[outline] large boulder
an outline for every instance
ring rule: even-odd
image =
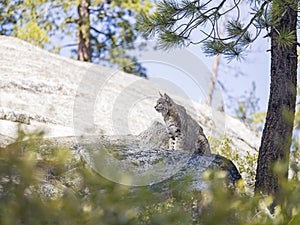
[[[106,146],[116,146],[115,151],[105,162],[109,165],[115,165],[116,159],[121,159],[118,165],[125,166],[123,170],[128,172],[128,166],[133,165],[132,169],[137,172],[138,179],[144,173],[158,169],[159,176],[155,175],[156,180],[148,177],[145,182],[137,182],[138,185],[155,182],[192,171],[194,179],[193,184],[195,189],[201,189],[206,185],[200,182],[202,172],[212,167],[218,167],[226,171],[231,182],[240,179],[233,166],[225,159],[228,168],[224,167],[222,157],[214,155],[195,155],[183,152],[173,152],[166,150],[167,142],[167,136],[164,125],[155,121],[162,121],[161,115],[153,109],[160,92],[168,92],[174,100],[185,107],[188,113],[200,123],[206,135],[213,137],[221,137],[225,135],[233,140],[230,144],[242,154],[246,152],[256,153],[259,145],[259,134],[255,133],[239,120],[220,112],[215,111],[206,106],[184,98],[147,80],[109,68],[68,59],[59,56],[45,51],[15,38],[0,36],[0,95],[1,99],[0,112],[0,143],[3,148],[13,142],[16,137],[21,123],[21,129],[29,131],[44,130],[46,138],[69,147],[75,155],[82,157],[85,161],[99,173],[106,173],[97,167],[97,157]],[[155,163],[163,160],[163,170],[159,167],[155,167]],[[121,183],[120,177],[111,177]]]
[[[242,152],[257,152],[260,138],[258,133],[254,132],[239,120],[220,112],[215,112],[210,108],[179,96],[147,80],[109,68],[64,58],[41,49],[18,39],[4,36],[0,36],[0,66],[1,70],[0,79],[0,94],[1,98],[0,113],[0,130],[1,144],[9,143],[16,135],[17,122],[23,122],[23,127],[30,130],[39,129],[45,129],[47,137],[73,136],[83,134],[123,135],[130,134],[138,134],[147,129],[155,120],[162,121],[161,115],[155,111],[154,107],[160,92],[170,93],[174,100],[185,107],[190,115],[199,122],[204,129],[206,136],[226,136],[232,139],[232,146]],[[219,129],[218,123],[224,123],[224,128]]]

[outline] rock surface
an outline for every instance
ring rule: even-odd
[[[185,107],[190,115],[198,121],[204,129],[204,133],[208,136],[219,138],[225,135],[233,140],[230,144],[242,154],[246,152],[256,153],[259,145],[259,134],[252,131],[242,122],[223,113],[214,111],[208,107],[189,100],[175,94],[147,80],[115,70],[91,64],[63,58],[57,55],[49,53],[20,40],[10,37],[0,36],[0,143],[2,147],[6,146],[15,139],[20,122],[22,128],[27,131],[44,130],[46,137],[57,143],[66,144],[93,166],[98,164],[92,161],[94,152],[88,152],[85,144],[98,143],[97,147],[112,145],[118,146],[118,157],[122,157],[122,149],[129,153],[133,150],[137,160],[134,166],[143,164],[140,172],[152,163],[159,161],[163,158],[167,159],[167,164],[175,157],[183,159],[183,163],[179,168],[191,168],[188,166],[194,165],[195,181],[200,180],[199,175],[211,165],[217,165],[216,157],[212,155],[195,157],[196,163],[191,163],[190,159],[191,155],[179,152],[173,153],[166,151],[158,153],[157,149],[165,148],[165,141],[166,135],[163,125],[156,124],[154,128],[150,126],[156,121],[162,121],[161,115],[153,109],[160,92],[167,92],[177,102]],[[144,152],[151,152],[151,157]],[[174,168],[163,167],[172,170],[174,173]],[[158,154],[167,154],[162,157]],[[120,146],[128,146],[121,149]],[[139,154],[135,150],[139,148]],[[129,160],[125,156],[124,161]]]
[[[169,150],[165,148],[168,140],[167,133],[164,126],[156,121],[151,127],[139,135],[107,136],[86,136],[79,139],[74,137],[67,137],[50,139],[52,143],[58,146],[65,146],[71,149],[73,155],[77,160],[82,159],[100,175],[114,182],[131,186],[156,186],[157,191],[168,182],[165,181],[171,180],[177,182],[183,181],[187,176],[191,179],[190,188],[193,190],[202,190],[207,188],[208,184],[203,177],[203,173],[209,169],[220,169],[226,173],[230,186],[234,186],[236,181],[242,178],[233,163],[225,158],[214,154],[196,154],[189,151]],[[156,134],[161,135],[155,139]]]
[[[244,124],[238,120],[222,113],[214,112],[208,107],[183,98],[147,80],[105,67],[63,58],[57,55],[49,53],[20,40],[0,35],[0,118],[0,136],[2,146],[10,142],[16,135],[17,122],[24,122],[23,127],[30,130],[45,129],[47,137],[76,136],[83,134],[125,135],[130,134],[136,135],[149,128],[153,121],[162,121],[161,116],[153,108],[159,95],[159,91],[169,93],[174,100],[185,107],[192,117],[198,121],[204,129],[206,136],[219,137],[225,135],[233,141],[233,147],[243,151],[257,152],[260,135],[252,131]],[[3,116],[4,112],[8,115],[14,113],[16,116]],[[218,125],[225,123],[223,128]]]

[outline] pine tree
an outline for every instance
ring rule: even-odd
[[[139,76],[146,77],[146,69],[139,63],[135,57],[128,54],[127,50],[138,48],[135,43],[137,36],[137,32],[135,28],[135,15],[139,12],[148,13],[152,6],[149,1],[133,0],[122,1],[98,0],[63,1],[59,0],[52,1],[46,0],[13,0],[0,2],[0,34],[14,36],[54,52],[59,52],[63,48],[69,47],[72,57],[82,61],[87,61],[114,67],[129,73],[135,74]],[[74,39],[75,43],[68,43],[62,47],[61,44],[70,39]],[[57,40],[54,43],[53,39]]]
[[[267,115],[261,142],[256,177],[256,192],[276,195],[280,192],[279,179],[287,180],[289,157],[295,113],[297,74],[297,37],[296,33],[298,16],[298,0],[253,0],[244,1],[249,5],[250,17],[246,24],[242,19],[242,1],[216,1],[184,0],[180,1],[168,0],[162,0],[158,4],[155,12],[149,16],[141,14],[137,28],[148,38],[157,35],[161,48],[167,49],[179,46],[186,46],[192,44],[201,44],[204,52],[209,55],[222,54],[230,60],[245,58],[244,51],[265,31],[265,37],[271,38],[271,84]],[[227,21],[226,34],[223,38],[219,33],[219,29],[222,19],[229,14],[231,19]],[[276,163],[281,163],[281,173],[273,168]],[[193,33],[197,34],[198,40],[192,39]],[[225,4],[232,3],[230,8]]]
[[[91,45],[90,24],[90,1],[88,0],[81,0],[77,8],[78,14],[78,51],[77,49],[78,55],[78,60],[91,62],[92,60],[91,49]]]
[[[4,0],[0,2],[0,35],[11,35],[12,31],[12,24],[16,24],[16,23],[19,18],[17,11],[18,6],[17,2],[5,0]]]

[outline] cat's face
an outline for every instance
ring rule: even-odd
[[[154,107],[156,111],[162,113],[163,116],[165,116],[168,112],[170,108],[171,104],[170,103],[169,98],[164,95],[165,96],[161,96],[157,101],[157,103],[155,107]]]

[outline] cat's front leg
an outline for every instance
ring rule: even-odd
[[[186,149],[182,149],[184,148],[184,142],[183,144],[184,140],[184,139],[182,135],[183,134],[178,133],[178,135],[179,136],[175,137],[174,146],[174,150],[184,150]]]
[[[175,139],[172,135],[169,139],[169,149],[171,150],[175,150],[175,146],[176,144]]]

